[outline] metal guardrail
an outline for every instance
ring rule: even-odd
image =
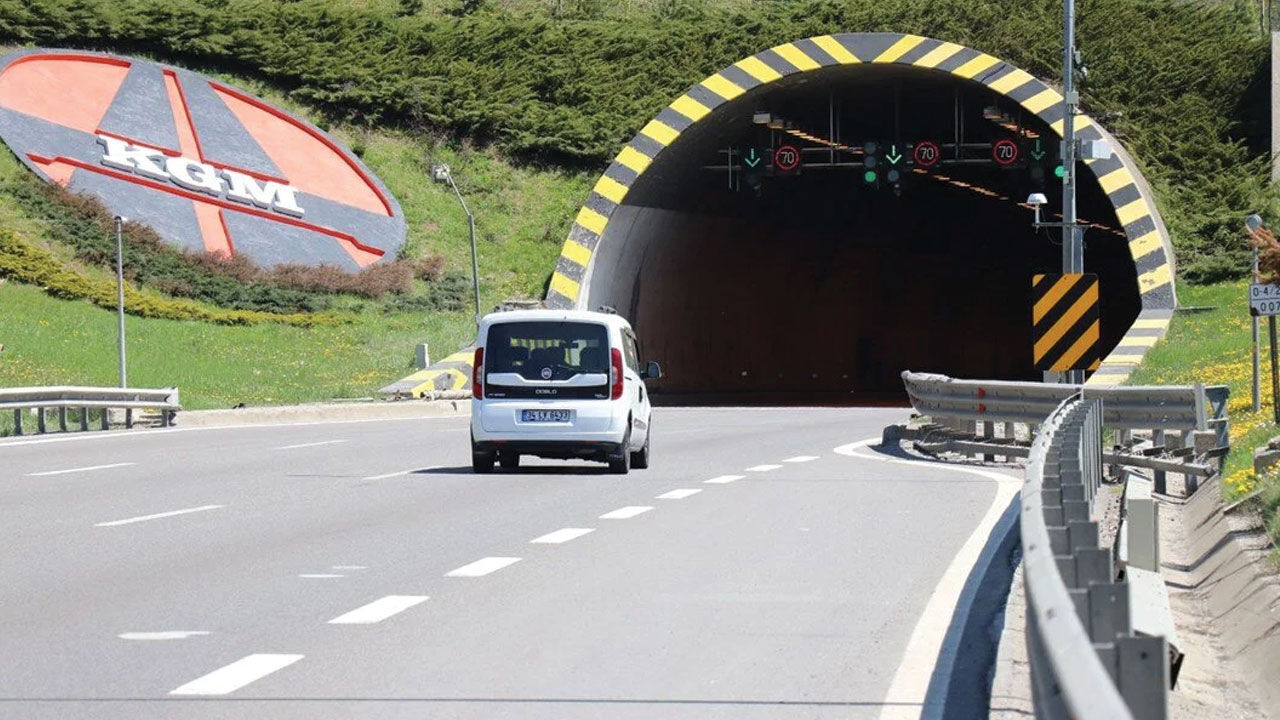
[[[1027,635],[1036,718],[1087,720],[1165,720],[1168,714],[1169,646],[1167,638],[1134,632],[1128,578],[1116,583],[1111,550],[1100,547],[1096,503],[1102,476],[1102,432],[1105,401],[1074,395],[1063,400],[1045,419],[1031,449],[1021,500],[1021,537],[1027,605]]]
[[[47,387],[0,388],[0,411],[12,410],[15,435],[24,434],[23,412],[32,409],[37,410],[37,433],[45,433],[49,429],[45,410],[58,409],[57,423],[61,431],[68,431],[68,411],[78,411],[78,422],[81,430],[89,430],[91,410],[99,410],[101,429],[108,430],[109,409],[122,409],[126,411],[125,423],[128,428],[133,426],[132,410],[156,410],[160,412],[163,425],[167,427],[173,424],[174,416],[181,409],[178,388],[155,389],[106,388],[66,386]]]

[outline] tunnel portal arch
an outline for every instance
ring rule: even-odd
[[[611,219],[648,168],[687,131],[723,105],[749,100],[755,92],[789,76],[815,71],[892,64],[925,72],[944,73],[959,81],[977,83],[1014,102],[1040,119],[1060,137],[1063,127],[1062,96],[1058,91],[1022,70],[981,51],[944,41],[910,34],[882,33],[848,33],[808,38],[770,48],[712,74],[676,98],[625,145],[600,178],[574,220],[551,278],[545,302],[552,308],[583,308],[589,298],[593,267]],[[1089,380],[1090,384],[1117,384],[1123,381],[1159,337],[1163,336],[1176,303],[1173,258],[1168,235],[1148,184],[1128,154],[1106,130],[1085,115],[1077,116],[1075,126],[1080,139],[1109,139],[1113,152],[1110,158],[1084,161],[1108,200],[1123,233],[1136,274],[1140,305],[1137,317]]]

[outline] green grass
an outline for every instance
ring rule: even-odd
[[[1265,522],[1273,538],[1280,540],[1280,476],[1270,473],[1257,478],[1252,471],[1252,451],[1280,432],[1273,420],[1269,365],[1264,349],[1262,368],[1262,403],[1260,412],[1252,412],[1251,385],[1251,325],[1247,302],[1247,281],[1198,286],[1181,284],[1178,289],[1180,303],[1185,307],[1211,308],[1203,312],[1176,314],[1167,336],[1150,351],[1143,364],[1130,378],[1129,384],[1227,384],[1231,390],[1229,405],[1231,451],[1223,470],[1224,498],[1234,500],[1260,488]],[[1265,321],[1262,328],[1262,340],[1266,342]]]
[[[191,322],[126,317],[129,385],[139,387],[179,386],[184,407],[189,409],[224,408],[243,402],[249,405],[283,404],[371,395],[380,387],[411,372],[414,344],[428,341],[438,359],[473,339],[470,312],[424,315],[363,312],[358,323],[339,327],[304,329],[280,325],[220,326]],[[0,344],[0,387],[65,384],[111,386],[117,383],[116,324],[115,314],[83,302],[53,299],[36,287],[0,281]]]

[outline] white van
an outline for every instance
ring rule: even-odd
[[[471,443],[473,468],[478,474],[492,471],[495,461],[507,470],[518,467],[521,454],[549,458],[577,458],[607,462],[615,474],[648,467],[650,454],[651,405],[644,379],[658,379],[662,372],[655,361],[641,369],[637,339],[628,322],[617,314],[591,311],[526,310],[492,313],[484,317],[479,326],[472,381]]]

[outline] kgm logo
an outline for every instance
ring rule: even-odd
[[[331,265],[354,271],[386,257],[393,259],[404,243],[406,227],[399,205],[378,179],[351,152],[314,126],[238,89],[185,70],[137,59],[82,52],[30,50],[0,60],[0,136],[25,164],[45,180],[99,197],[113,212],[152,225],[166,241],[182,248],[248,256],[265,267],[285,263]]]

